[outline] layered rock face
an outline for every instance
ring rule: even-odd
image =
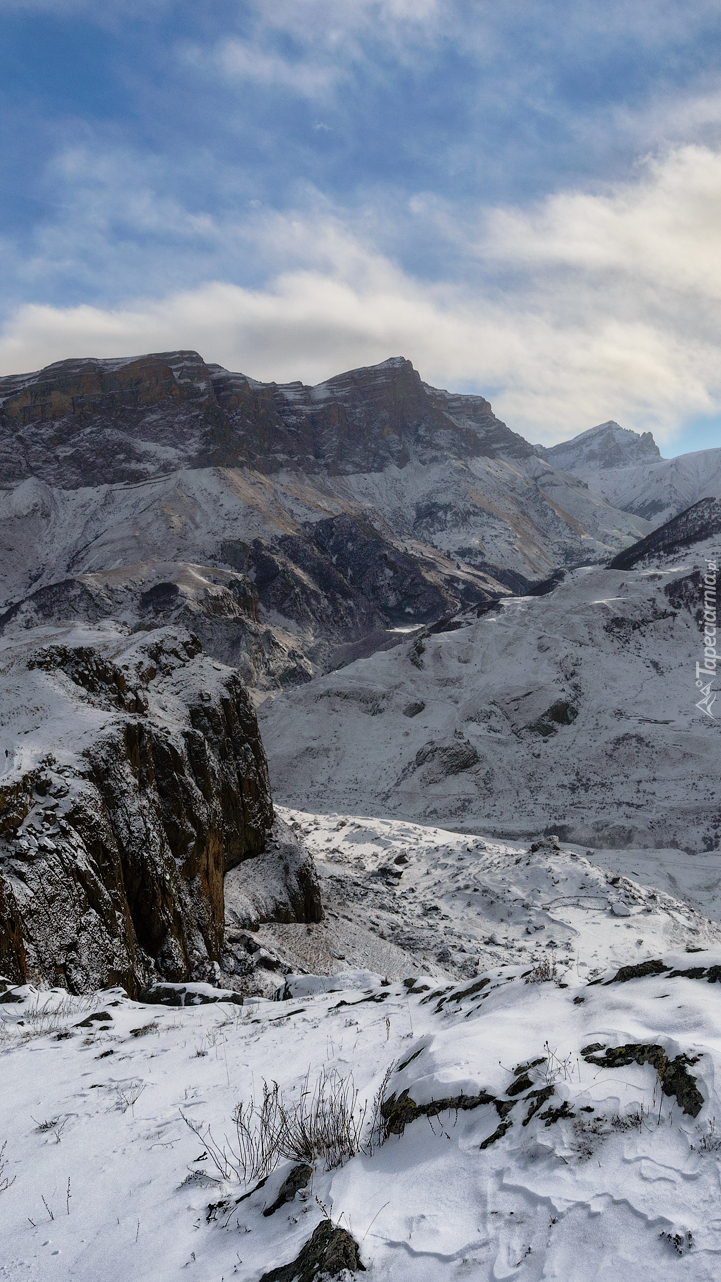
[[[266,762],[253,708],[238,675],[203,657],[197,639],[182,630],[166,629],[138,639],[36,629],[32,647],[11,644],[0,651],[5,775],[0,775],[0,972],[14,981],[61,985],[76,993],[119,982],[135,995],[155,980],[214,979],[224,947],[224,875],[251,866],[256,910],[248,909],[246,924],[256,925],[266,910],[286,920],[316,920],[322,911],[312,864],[299,847],[267,870],[272,886],[265,899],[257,893],[273,818]]]
[[[426,464],[450,453],[458,457],[532,454],[532,448],[497,419],[483,397],[453,396],[425,386],[409,361],[396,357],[370,369],[351,371],[316,386],[264,384],[205,362],[196,352],[184,351],[123,360],[65,360],[34,374],[0,378],[0,470],[14,484],[30,477],[64,488],[134,481],[184,468],[249,466],[269,474],[289,465],[307,472],[351,473],[380,471],[391,463],[402,467],[414,458]]]

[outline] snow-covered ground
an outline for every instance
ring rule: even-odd
[[[721,928],[681,902],[693,872],[674,898],[595,864],[577,849],[542,842],[537,850],[395,820],[281,810],[316,855],[327,909],[324,924],[262,928],[258,935],[315,957],[317,978],[286,976],[282,1001],[251,1000],[170,1007],[132,1002],[117,988],[84,999],[26,988],[0,993],[1,1146],[2,1278],[32,1282],[124,1282],[189,1277],[257,1282],[264,1272],[293,1260],[326,1212],[355,1236],[369,1277],[396,1282],[449,1282],[464,1278],[627,1282],[652,1269],[655,1278],[717,1279],[721,1255],[719,1097],[715,1071],[721,1056]],[[210,1146],[183,1119],[227,1149],[237,1103],[262,1098],[263,1082],[277,1082],[287,1104],[297,1103],[308,1072],[312,1088],[321,1070],[354,1079],[364,1150],[329,1172],[319,1158],[307,1185],[271,1215],[266,1215],[293,1163],[284,1158],[262,1188],[214,1165]],[[381,1088],[387,1105],[386,1142],[369,1144],[374,1099]],[[189,1000],[223,993],[191,984]]]
[[[583,849],[541,838],[534,846],[484,839],[393,819],[377,819],[344,814],[314,815],[278,807],[280,816],[301,835],[312,852],[320,876],[326,919],[317,926],[264,926],[259,937],[288,948],[288,960],[318,973],[332,973],[347,966],[364,967],[401,979],[416,968],[445,977],[465,978],[495,964],[534,964],[552,956],[588,979],[612,965],[632,964],[673,948],[721,946],[721,902],[709,903],[706,887],[715,867],[716,883],[721,872],[719,856],[700,857],[702,865],[678,852],[644,852],[622,872],[615,866],[617,850],[589,859]],[[665,866],[667,886],[657,890],[658,875]]]

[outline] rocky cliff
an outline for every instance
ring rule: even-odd
[[[391,463],[401,467],[414,459],[428,463],[444,456],[464,457],[532,454],[531,447],[496,418],[484,397],[453,396],[424,385],[410,362],[398,357],[371,368],[351,371],[316,386],[264,384],[203,361],[196,351],[180,351],[124,360],[64,360],[32,374],[0,378],[0,468],[8,480],[16,483],[30,477],[64,488],[133,481],[183,468],[250,466],[268,474],[289,466],[308,472],[348,473],[382,470]]]
[[[133,995],[158,980],[214,979],[224,950],[224,876],[235,868],[235,897],[242,896],[244,866],[252,868],[243,924],[254,927],[267,914],[281,920],[316,920],[321,916],[320,899],[311,861],[299,846],[286,843],[281,862],[266,850],[273,817],[266,762],[253,708],[237,674],[202,656],[198,640],[183,630],[164,629],[138,638],[37,628],[28,642],[6,645],[0,653],[3,738],[0,781],[0,972],[15,981],[61,985],[76,993],[119,982]]]
[[[661,461],[660,452],[651,432],[638,433],[622,427],[612,420],[588,430],[569,440],[549,448],[535,446],[537,454],[561,469],[585,478],[595,472],[646,464],[651,464]]]

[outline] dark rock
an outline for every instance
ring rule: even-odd
[[[75,1028],[90,1028],[94,1022],[100,1023],[111,1022],[113,1018],[109,1011],[100,1011],[98,1012],[92,1012],[82,1020],[74,1025]]]
[[[512,1121],[508,1120],[504,1120],[499,1124],[498,1128],[479,1145],[479,1150],[485,1150],[503,1137],[503,1136],[512,1125]]]
[[[525,1097],[526,1102],[530,1102],[530,1106],[526,1115],[522,1123],[524,1127],[528,1125],[534,1116],[543,1105],[554,1093],[554,1088],[551,1084],[547,1086],[531,1091]]]
[[[361,1261],[358,1244],[348,1231],[339,1226],[334,1226],[330,1219],[323,1219],[293,1262],[265,1273],[258,1282],[315,1282],[319,1276],[335,1278],[345,1269],[351,1272],[366,1271]]]
[[[195,984],[159,984],[154,985],[141,993],[139,1000],[147,1004],[157,1004],[176,1007],[194,1006],[224,1002],[242,1005],[244,1000],[240,993],[226,989],[212,989],[207,985]]]
[[[475,1095],[459,1095],[435,1100],[425,1104],[415,1104],[406,1088],[398,1097],[392,1095],[383,1101],[380,1111],[388,1134],[402,1134],[406,1125],[416,1118],[423,1116],[433,1117],[444,1111],[468,1111],[486,1104],[497,1104],[495,1097],[488,1092],[483,1090]]]
[[[611,979],[604,982],[611,983],[624,983],[633,979],[662,974],[670,970],[669,966],[659,959],[651,959],[644,962],[621,967]]]
[[[681,1054],[670,1060],[660,1045],[640,1043],[624,1045],[606,1050],[604,1055],[592,1053],[597,1047],[587,1047],[581,1052],[585,1061],[607,1068],[623,1067],[635,1062],[640,1065],[649,1064],[656,1070],[664,1094],[676,1098],[684,1113],[696,1118],[703,1105],[703,1097],[696,1084],[696,1078],[688,1072],[687,1066],[696,1064],[699,1057],[691,1057]]]
[[[566,700],[557,700],[535,722],[527,727],[528,730],[538,733],[545,737],[555,734],[559,726],[571,725],[578,716],[578,711]]]
[[[513,1081],[511,1085],[507,1088],[506,1094],[512,1096],[523,1093],[531,1088],[533,1084],[529,1076],[524,1072]]]
[[[275,1213],[278,1209],[294,1198],[297,1192],[307,1187],[313,1172],[312,1166],[305,1164],[298,1164],[292,1168],[282,1185],[274,1202],[262,1212],[265,1218]]]
[[[422,701],[412,701],[403,708],[403,715],[407,717],[412,718],[424,711],[426,704]]]
[[[404,769],[399,778],[399,783],[423,767],[423,781],[428,784],[441,781],[445,778],[471,769],[480,763],[481,757],[475,746],[467,740],[455,740],[450,743],[438,743],[431,740],[415,753],[415,758]]]
[[[128,659],[123,664],[98,647],[48,647],[30,659],[67,696],[69,718],[85,700],[107,714],[72,774],[73,794],[66,802],[61,829],[51,837],[17,843],[18,857],[3,863],[0,878],[0,968],[12,981],[61,985],[76,993],[120,983],[133,997],[158,981],[214,980],[223,947],[226,873],[242,886],[246,866],[251,897],[265,905],[259,919],[319,920],[320,896],[311,858],[291,836],[265,850],[273,816],[266,762],[253,708],[239,677],[230,671],[221,677],[203,666],[197,641],[183,632],[154,632],[146,642],[129,641]],[[0,787],[0,821],[6,838],[19,832],[33,807],[40,770]],[[151,696],[169,679],[178,711],[172,724],[150,713],[128,715],[128,693],[140,686]],[[67,790],[69,774],[53,790]],[[206,671],[215,693],[204,689]]]

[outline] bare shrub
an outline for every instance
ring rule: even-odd
[[[51,1119],[47,1119],[40,1122],[33,1118],[36,1123],[36,1129],[38,1133],[45,1134],[51,1134],[57,1143],[61,1142],[63,1132],[69,1120],[68,1116]]]
[[[533,984],[545,982],[557,982],[560,977],[554,953],[550,958],[545,957],[535,964],[531,970],[525,977],[526,984]]]
[[[390,1079],[396,1067],[396,1061],[392,1061],[387,1068],[372,1103],[369,1129],[365,1143],[363,1147],[368,1156],[372,1156],[375,1151],[384,1144],[389,1137],[390,1118],[384,1117],[382,1110]]]
[[[136,1081],[115,1088],[116,1106],[120,1111],[124,1113],[129,1109],[132,1111],[138,1099],[145,1089],[145,1083]]]
[[[597,1115],[576,1120],[573,1124],[573,1149],[580,1160],[587,1160],[593,1155],[599,1143],[614,1133],[623,1133],[632,1130],[641,1130],[648,1119],[642,1107],[627,1114]]]
[[[0,1030],[0,1041],[4,1041],[24,1043],[37,1037],[54,1035],[64,1031],[69,1019],[85,1014],[97,1007],[99,998],[96,994],[83,998],[74,997],[68,994],[62,996],[58,999],[55,992],[37,993],[32,1003],[28,1003],[22,1007],[22,1021],[3,1020],[3,1024]]]
[[[580,1068],[578,1057],[570,1053],[564,1057],[559,1056],[558,1052],[551,1049],[548,1040],[544,1044],[545,1056],[538,1065],[534,1066],[533,1072],[534,1076],[543,1081],[545,1085],[555,1085],[561,1078],[568,1083],[572,1080],[574,1072],[577,1072],[580,1081]]]
[[[692,1145],[692,1147],[706,1153],[717,1153],[721,1148],[721,1136],[716,1129],[716,1119],[713,1117],[708,1120],[704,1129],[699,1125],[697,1129],[699,1133],[699,1139],[697,1144]]]
[[[354,1086],[352,1076],[344,1078],[336,1071],[323,1069],[311,1086],[310,1073],[306,1074],[297,1099],[288,1101],[277,1084],[264,1082],[262,1102],[239,1103],[234,1111],[235,1139],[218,1143],[214,1138],[210,1127],[193,1121],[181,1112],[184,1121],[203,1144],[222,1180],[239,1179],[242,1183],[265,1177],[284,1159],[311,1164],[321,1160],[325,1169],[329,1170],[342,1164],[360,1150],[367,1109],[357,1104],[358,1092]]]

